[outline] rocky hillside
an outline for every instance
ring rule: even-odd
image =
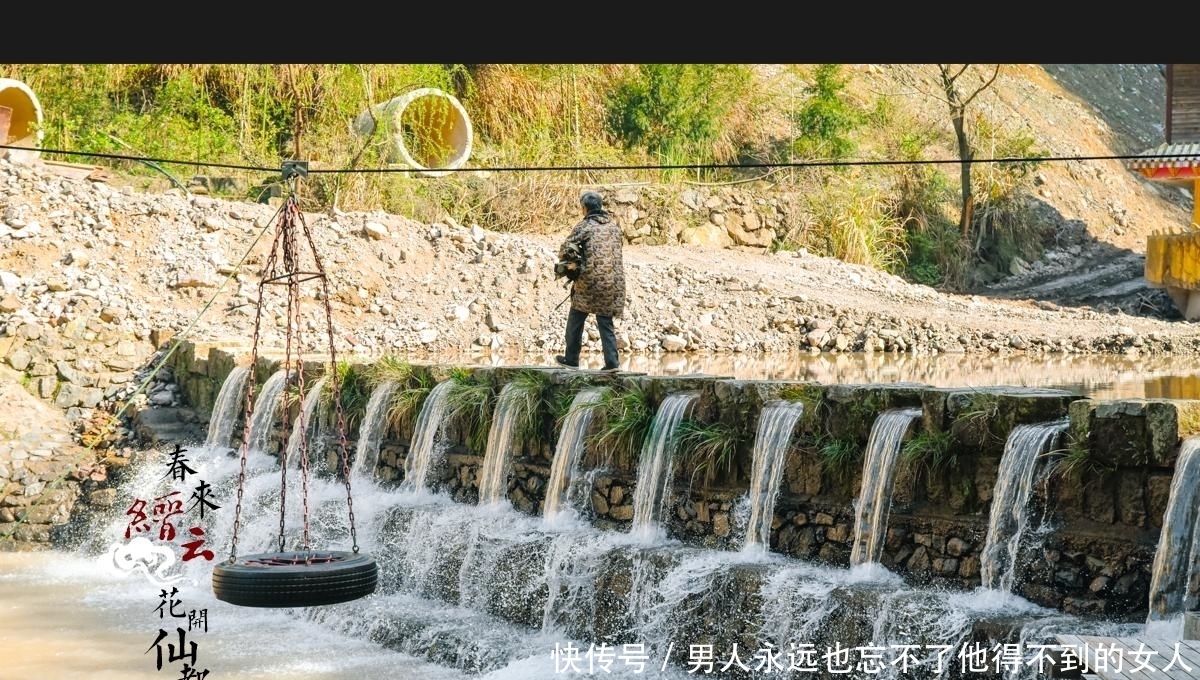
[[[1200,332],[1177,320],[1140,278],[1140,249],[1146,233],[1190,220],[1190,199],[1177,189],[1145,182],[1112,160],[1048,162],[1037,177],[1041,214],[1055,225],[1061,238],[1042,261],[1030,263],[991,291],[951,296],[871,269],[801,252],[768,253],[764,247],[789,198],[750,186],[692,186],[668,195],[656,188],[600,187],[626,230],[629,307],[617,327],[626,355],[646,353],[770,353],[790,351],[952,353],[1200,353]],[[21,165],[0,159],[0,364],[21,374],[30,391],[62,407],[75,422],[136,392],[153,404],[170,404],[176,399],[168,375],[139,388],[140,373],[160,342],[169,335],[250,345],[261,280],[282,221],[277,205],[228,201],[178,190],[143,193],[102,172],[81,178],[78,169],[43,162]],[[566,290],[552,275],[553,252],[571,224],[548,236],[493,233],[448,215],[433,224],[381,213],[305,213],[292,225],[309,230],[326,270],[339,355],[453,359],[494,355],[545,364],[562,345]],[[1051,156],[1105,156],[1151,145],[1161,118],[1161,76],[1148,65],[1056,67],[1021,65],[1008,68],[991,96],[980,100],[998,119],[1029,126]],[[315,280],[304,284],[300,331],[303,350],[320,352],[325,344],[325,308]],[[903,95],[926,85],[930,73],[903,66],[861,67],[864,82]],[[1095,270],[1102,259],[1126,263],[1123,288],[1110,294],[1080,274],[1068,291],[1033,293],[1040,284]],[[263,347],[283,348],[283,286],[264,286]],[[1094,72],[1103,67],[1134,81],[1116,89]],[[656,229],[669,246],[645,246],[645,235]],[[666,210],[685,216],[686,230],[663,218]],[[917,115],[944,116],[927,102]],[[589,323],[589,348],[598,352],[598,338]]]

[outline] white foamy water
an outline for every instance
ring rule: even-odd
[[[310,386],[303,400],[300,410],[291,426],[283,459],[289,468],[298,469],[320,458],[312,454],[317,442],[315,435],[317,430],[316,415],[322,392],[329,376],[323,376]]]
[[[687,673],[688,645],[715,639],[715,668],[731,660],[729,644],[735,640],[761,648],[741,650],[743,663],[754,664],[767,646],[783,650],[793,643],[896,646],[953,645],[995,623],[1024,645],[1047,642],[1054,633],[1113,635],[1140,632],[1044,610],[1012,594],[984,588],[968,593],[913,587],[874,560],[847,569],[819,566],[768,552],[717,550],[685,545],[670,538],[600,530],[574,517],[555,523],[504,506],[462,504],[429,489],[385,486],[371,478],[358,478],[354,489],[355,532],[350,531],[345,485],[322,474],[304,488],[305,502],[280,499],[280,460],[258,449],[233,454],[226,448],[199,447],[185,452],[194,476],[185,482],[163,474],[168,454],[148,451],[122,484],[112,513],[74,553],[0,554],[0,680],[177,678],[182,662],[168,660],[162,672],[155,667],[158,631],[169,632],[162,645],[178,641],[177,627],[196,645],[196,667],[210,670],[210,679],[339,680],[390,678],[545,680],[580,676],[682,678],[709,673]],[[212,560],[178,561],[187,527],[201,528],[214,560],[294,548],[299,538],[319,551],[359,549],[379,563],[379,589],[365,597],[336,605],[291,609],[237,607],[216,599],[211,589]],[[200,479],[211,485],[213,508],[202,518],[192,508],[173,519],[181,535],[173,545],[153,520],[125,537],[135,499],[160,501],[191,490]],[[665,432],[673,428],[687,403],[675,403],[657,425],[663,446],[648,446],[650,480],[670,474]],[[1177,638],[1179,625],[1177,620],[1152,622],[1145,631]],[[421,433],[437,432],[441,418],[431,416]],[[632,643],[603,645],[615,633]],[[654,509],[661,498],[647,498],[645,508]],[[177,601],[160,614],[163,599]],[[925,646],[920,661],[931,663]]]
[[[1056,437],[1068,428],[1068,420],[1062,419],[1047,423],[1017,425],[1008,436],[997,474],[997,480],[993,492],[985,545],[980,554],[981,581],[985,587],[1011,591],[1014,584],[1019,548],[1029,520],[1029,502],[1034,484],[1038,460],[1052,445]]]
[[[774,518],[774,507],[779,493],[784,465],[795,425],[803,413],[803,404],[799,402],[776,401],[765,405],[760,415],[753,448],[750,499],[750,511],[744,545],[748,549],[769,547],[771,525]]]
[[[543,510],[543,515],[549,526],[571,521],[565,515],[577,511],[570,503],[570,490],[578,472],[579,460],[583,453],[585,436],[595,414],[594,404],[598,403],[608,389],[600,386],[581,390],[574,398],[559,432],[547,486]]]
[[[214,402],[209,424],[205,446],[212,448],[230,446],[232,433],[245,406],[245,388],[250,372],[250,365],[234,367],[223,383]]]
[[[408,455],[405,460],[405,472],[402,484],[405,490],[414,491],[423,491],[427,489],[429,472],[444,451],[445,444],[440,436],[443,419],[447,406],[447,396],[453,388],[453,380],[446,380],[433,387],[423,401],[416,423]]]
[[[664,530],[660,523],[663,508],[670,491],[675,449],[673,435],[684,414],[698,396],[693,391],[666,395],[654,416],[650,431],[641,450],[637,474],[638,481],[634,493],[634,515],[630,533],[647,542],[653,542],[662,538]]]
[[[902,437],[912,421],[922,415],[919,408],[890,409],[878,415],[872,427],[864,457],[860,492],[855,507],[854,540],[851,555],[851,565],[879,561],[887,528],[887,522],[890,511],[895,464],[902,444]]]
[[[351,464],[351,473],[356,478],[373,478],[378,461],[379,450],[387,427],[388,408],[393,394],[400,385],[398,381],[385,381],[374,388],[368,400],[360,426],[354,459]]]
[[[250,451],[264,451],[271,436],[271,432],[281,409],[280,400],[292,372],[281,369],[272,374],[264,383],[258,396],[253,404],[248,436]]]
[[[1196,535],[1200,528],[1197,519],[1200,507],[1200,438],[1193,436],[1184,440],[1176,462],[1167,506],[1153,563],[1149,602],[1148,623],[1182,616],[1186,603],[1195,604],[1197,594],[1192,582],[1200,572],[1200,544]]]
[[[188,632],[188,618],[160,617],[157,611],[163,590],[137,575],[117,570],[100,559],[56,552],[0,554],[0,664],[0,678],[7,680],[161,680],[178,677],[183,661],[171,662],[167,644],[179,644],[177,626],[185,628],[185,644],[196,643],[195,667],[208,670],[210,679],[251,680],[388,680],[405,677],[439,680],[465,680],[466,674],[338,633],[316,623],[300,620],[283,610],[237,607],[216,599],[202,574],[176,584],[177,613],[203,612],[207,618],[207,633],[197,627]],[[164,667],[158,671],[155,642],[161,628],[171,633],[164,641]]]
[[[518,424],[528,404],[527,399],[528,389],[515,382],[510,382],[502,388],[497,398],[483,458],[480,468],[478,486],[480,505],[494,505],[507,503],[508,482],[510,477],[512,449],[516,444],[516,439],[519,432]]]

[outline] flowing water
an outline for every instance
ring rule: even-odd
[[[387,428],[388,409],[393,395],[399,386],[399,382],[389,380],[381,383],[374,388],[368,400],[359,428],[355,454],[351,467],[351,473],[355,478],[372,477],[377,466],[380,446]]]
[[[253,451],[265,451],[280,411],[280,398],[288,382],[291,372],[281,369],[272,374],[264,383],[258,396],[253,405],[248,435],[249,439],[249,449]]]
[[[1180,616],[1185,610],[1194,610],[1197,603],[1197,590],[1193,582],[1200,574],[1200,542],[1197,537],[1200,496],[1200,436],[1184,439],[1177,460],[1162,528],[1152,567],[1148,621],[1161,621]]]
[[[673,435],[685,412],[698,396],[695,392],[680,392],[667,395],[659,406],[640,454],[634,498],[634,512],[631,534],[645,540],[652,540],[661,537],[663,530],[659,523],[663,507],[668,497],[673,470],[674,446]]]
[[[208,448],[221,447],[229,447],[232,434],[245,403],[245,389],[250,373],[250,366],[235,366],[223,383],[214,402],[205,444]]]
[[[7,680],[161,680],[181,678],[182,663],[164,663],[161,671],[156,668],[155,639],[160,628],[175,634],[176,622],[160,620],[157,610],[163,588],[119,568],[101,557],[57,552],[0,553],[0,669],[0,678]],[[180,619],[188,644],[196,642],[196,668],[209,670],[209,680],[387,680],[418,677],[433,680],[466,680],[467,674],[337,632],[316,622],[303,620],[282,610],[237,608],[215,599],[200,570],[174,587],[185,612],[206,614],[208,630],[187,632],[189,620]],[[178,637],[163,641],[178,646]]]
[[[322,392],[329,377],[322,375],[309,389],[302,403],[301,408],[290,430],[283,459],[289,469],[298,469],[306,462],[310,464],[315,460],[323,460],[319,455],[314,455],[314,450],[319,447],[320,438],[316,415]]]
[[[447,404],[447,397],[454,384],[452,380],[446,380],[433,387],[423,401],[417,420],[408,454],[405,460],[405,472],[402,484],[406,491],[426,491],[430,470],[444,452],[444,443],[440,435]]]
[[[591,407],[598,403],[608,388],[583,388],[573,399],[558,435],[543,507],[543,516],[551,525],[559,520],[561,514],[578,511],[570,504],[572,483],[576,478],[580,459],[584,450],[585,436],[593,420],[595,409]]]
[[[803,413],[803,403],[779,400],[765,404],[760,414],[752,452],[752,472],[750,482],[750,502],[751,510],[744,545],[748,549],[769,549],[771,527],[774,517],[774,508],[778,495],[787,453],[790,448],[792,434],[796,424]]]
[[[189,661],[215,678],[290,680],[373,680],[377,678],[548,680],[587,674],[618,678],[746,677],[773,674],[789,677],[898,677],[901,659],[917,668],[903,677],[944,678],[958,661],[955,647],[982,633],[1022,647],[1005,678],[1034,679],[1029,649],[1054,633],[1128,635],[1136,631],[1040,608],[1012,594],[985,589],[963,593],[907,586],[899,577],[871,562],[848,570],[807,563],[770,552],[712,550],[665,538],[602,530],[583,522],[553,525],[509,507],[457,503],[442,493],[385,486],[370,478],[357,480],[354,497],[358,545],[380,565],[379,590],[366,597],[336,605],[291,609],[248,608],[229,605],[211,594],[211,566],[230,555],[274,551],[282,535],[294,539],[298,525],[310,525],[314,549],[350,550],[345,489],[335,478],[313,478],[307,503],[280,503],[278,458],[255,448],[240,458],[221,447],[187,450],[190,479],[164,475],[167,457],[154,451],[127,472],[110,515],[93,522],[87,540],[69,551],[0,557],[0,678],[105,679],[178,678]],[[652,425],[654,444],[644,447],[637,485],[657,488],[640,506],[654,523],[666,490],[656,483],[669,475],[669,436],[695,395],[686,392],[665,398]],[[125,511],[137,500],[191,493],[202,480],[214,490],[210,505],[198,505],[177,516],[158,516],[143,531]],[[881,414],[868,452],[896,444],[912,416],[907,410]],[[442,417],[429,416],[419,434],[439,430]],[[173,522],[180,536],[166,539],[165,526]],[[884,464],[868,478],[879,484]],[[440,407],[427,399],[421,413]],[[245,506],[236,523],[235,504]]]
[[[479,504],[484,505],[493,505],[507,502],[508,483],[512,450],[520,433],[520,422],[529,406],[528,399],[531,388],[511,381],[502,387],[495,406],[479,477]]]
[[[791,650],[876,645],[886,662],[900,645],[910,645],[916,663],[932,664],[932,645],[952,645],[972,632],[974,622],[1017,620],[1012,635],[1049,621],[1061,621],[1054,631],[1087,632],[1090,624],[1033,606],[1017,597],[993,598],[971,593],[952,594],[906,587],[898,577],[815,566],[777,555],[701,549],[666,541],[647,544],[628,535],[584,526],[550,531],[541,520],[510,509],[461,504],[439,494],[411,494],[365,482],[355,488],[360,548],[380,564],[380,588],[370,596],[337,605],[281,610],[235,607],[212,597],[210,561],[165,559],[153,546],[121,540],[127,518],[117,516],[75,555],[43,555],[35,570],[4,570],[0,582],[6,607],[0,610],[0,648],[6,655],[0,678],[10,669],[22,669],[16,678],[165,678],[154,668],[157,631],[181,629],[196,646],[196,665],[216,677],[365,679],[403,677],[541,680],[583,674],[588,663],[609,665],[608,677],[731,677],[722,667],[752,669],[767,662],[781,674]],[[279,523],[276,458],[257,453],[248,458],[239,554],[273,550]],[[239,461],[220,451],[191,450],[196,477],[223,491],[203,525],[217,561],[228,546]],[[341,484],[318,477],[311,491],[315,548],[347,549]],[[163,495],[161,466],[148,463],[122,490],[128,496],[144,498]],[[167,610],[185,615],[172,621],[159,618],[164,595],[179,605]],[[299,523],[302,509],[293,506],[285,515],[289,524]],[[41,615],[60,616],[53,632]],[[159,559],[155,568],[132,568],[153,558]],[[163,669],[177,678],[182,661]],[[62,650],[63,658],[47,659],[48,649]],[[24,650],[28,644],[43,651],[38,657]],[[818,655],[810,661],[815,669],[826,665]],[[612,590],[624,581],[625,596]]]
[[[886,410],[878,416],[872,426],[866,449],[860,490],[855,509],[854,540],[851,553],[851,565],[857,565],[878,562],[886,535],[895,467],[904,436],[911,422],[922,415],[918,407]]]
[[[1029,521],[1029,502],[1036,479],[1035,471],[1040,458],[1050,450],[1057,438],[1069,425],[1066,419],[1045,423],[1016,425],[1008,436],[999,466],[993,493],[985,543],[980,556],[980,567],[982,587],[1010,592],[1013,588],[1020,543]]]

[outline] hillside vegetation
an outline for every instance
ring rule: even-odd
[[[998,105],[1001,89],[1027,77],[1017,65],[514,65],[229,65],[0,65],[0,76],[22,79],[47,103],[43,146],[50,150],[146,157],[151,163],[47,152],[46,158],[101,164],[139,178],[146,185],[197,175],[227,176],[230,197],[255,200],[276,180],[282,159],[304,159],[320,171],[303,184],[303,199],[314,210],[379,210],[431,221],[447,216],[497,232],[548,232],[562,228],[565,198],[583,186],[737,184],[792,193],[803,199],[771,249],[800,249],[874,267],[945,290],[965,290],[1009,273],[1013,260],[1035,261],[1059,225],[1036,216],[1030,200],[1043,151],[1031,124]],[[494,169],[435,177],[391,170],[388,135],[355,133],[353,121],[372,106],[418,86],[452,92],[469,114],[475,136],[470,167]],[[409,147],[421,147],[423,121],[404,122]],[[971,165],[968,176],[957,161],[965,154],[1004,162]]]

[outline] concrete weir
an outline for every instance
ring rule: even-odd
[[[751,510],[746,507],[753,483],[756,423],[765,406],[785,400],[804,404],[791,436],[778,443],[786,450],[772,487],[768,537],[760,548],[775,554],[828,566],[849,568],[856,530],[855,503],[871,472],[864,463],[877,417],[895,409],[918,413],[904,432],[892,470],[890,510],[873,530],[882,542],[878,562],[910,583],[968,590],[980,587],[989,513],[1010,434],[1024,426],[1058,422],[1061,437],[1024,472],[1031,487],[1022,522],[1032,527],[1007,548],[1013,593],[1039,605],[1072,614],[1130,621],[1145,620],[1155,553],[1182,441],[1200,431],[1200,401],[1159,399],[1092,400],[1064,391],[1015,387],[941,388],[909,383],[828,385],[796,381],[740,380],[708,375],[672,376],[561,370],[548,367],[455,367],[433,364],[407,364],[407,376],[390,375],[396,393],[426,389],[447,380],[471,380],[474,395],[483,394],[494,410],[504,385],[519,379],[530,391],[533,414],[512,430],[503,498],[519,513],[542,517],[556,449],[567,406],[581,390],[603,386],[606,398],[591,401],[597,410],[576,457],[572,486],[573,513],[603,531],[629,533],[633,523],[641,447],[649,418],[670,395],[687,392],[696,396],[680,423],[660,521],[667,537],[699,549],[742,549]],[[460,412],[452,421],[438,424],[440,455],[423,480],[429,489],[462,504],[478,504],[489,422]],[[175,375],[198,422],[205,421],[228,374],[250,358],[232,348],[184,343],[172,359]],[[405,417],[364,419],[380,426],[374,470],[363,471],[381,484],[400,486],[418,417],[415,411]],[[371,363],[347,365],[342,391],[370,395]],[[259,357],[256,385],[280,369],[277,361]],[[303,364],[308,384],[327,369],[319,360]],[[364,421],[363,413],[349,413],[350,422]],[[360,432],[348,431],[352,451]],[[232,441],[242,441],[237,424]]]

